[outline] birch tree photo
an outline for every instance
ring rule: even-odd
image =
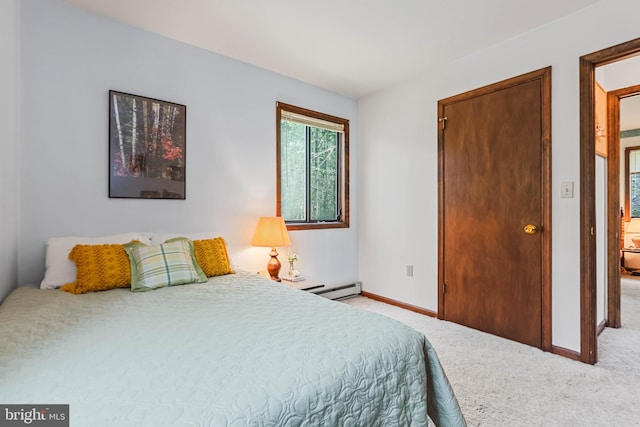
[[[185,152],[186,106],[120,92],[110,91],[110,153],[111,177],[124,177],[146,179],[154,179],[185,182]],[[153,187],[147,191],[155,191]]]

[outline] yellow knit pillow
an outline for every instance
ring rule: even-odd
[[[193,241],[196,260],[208,278],[209,277],[223,275],[234,273],[232,269],[229,257],[227,252],[226,241],[221,237],[204,240],[195,240]]]
[[[76,245],[69,254],[69,259],[75,262],[77,270],[76,277],[76,282],[65,284],[61,290],[75,294],[81,294],[89,292],[107,290],[117,288],[122,288],[130,286],[131,281],[130,262],[122,244],[105,244],[101,245]]]

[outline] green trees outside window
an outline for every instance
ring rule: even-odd
[[[640,147],[628,147],[625,151],[626,156],[625,160],[626,166],[627,184],[625,187],[625,197],[628,209],[628,218],[635,218],[640,217]]]

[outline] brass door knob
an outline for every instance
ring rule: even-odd
[[[535,234],[538,232],[538,228],[537,226],[532,224],[529,224],[524,227],[524,232],[531,235]]]

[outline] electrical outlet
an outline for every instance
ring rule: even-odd
[[[409,277],[413,277],[413,265],[407,265],[406,268],[406,275]]]

